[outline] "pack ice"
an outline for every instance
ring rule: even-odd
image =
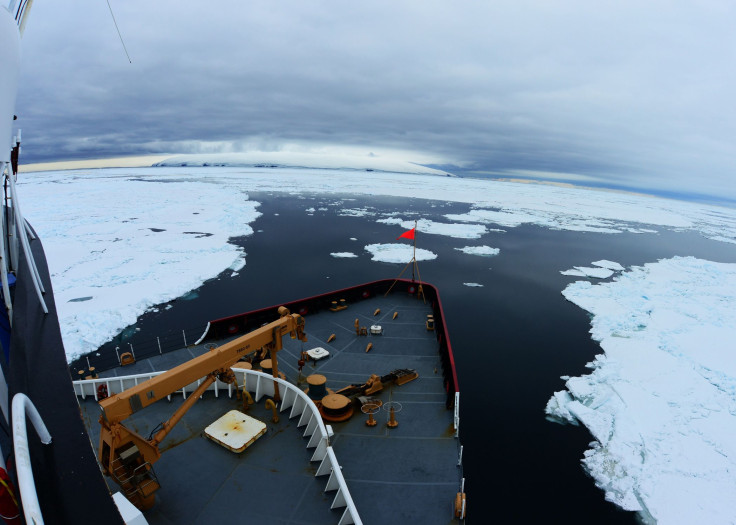
[[[605,352],[595,357],[588,375],[567,379],[565,390],[555,393],[545,408],[550,419],[584,424],[595,439],[581,462],[610,500],[625,509],[639,511],[645,523],[736,523],[736,344],[736,264],[716,263],[690,257],[678,257],[631,268],[610,282],[593,285],[587,281],[578,281],[567,286],[562,295],[591,314],[591,334]]]

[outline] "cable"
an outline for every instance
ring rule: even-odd
[[[107,4],[109,8],[112,18],[122,44],[127,58],[128,58],[130,64],[133,61],[131,60],[121,34],[111,7],[109,0],[107,0]]]

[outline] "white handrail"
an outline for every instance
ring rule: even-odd
[[[210,322],[208,322],[204,332],[200,337],[194,344],[195,346],[198,345],[203,342],[207,335],[210,328]]]
[[[37,294],[40,303],[45,314],[49,312],[45,301],[43,297],[45,290],[41,278],[31,251],[25,227],[25,222],[20,208],[13,175],[9,174],[7,178],[12,200],[12,206],[15,218],[15,232],[19,239],[23,249],[27,264],[30,270],[30,276]]]
[[[454,415],[454,419],[453,417],[455,432],[455,437],[459,437],[460,415],[460,391],[455,392]]]
[[[26,425],[26,416],[28,416],[43,444],[50,444],[52,439],[43,421],[31,400],[24,393],[18,393],[13,397],[12,406],[13,439],[18,482],[26,523],[40,525],[44,523],[38,500],[31,464]]]
[[[8,259],[8,250],[6,250],[6,237],[8,233],[7,228],[9,227],[5,222],[5,213],[1,213],[0,223],[2,224],[1,230],[2,238],[0,246],[1,252],[0,256],[2,259],[0,262],[0,273],[5,306],[7,310],[11,326],[13,318],[12,313],[12,304],[7,275],[10,266],[10,262]],[[6,165],[8,166],[8,171],[10,171],[10,163],[0,163],[0,176],[4,176]]]

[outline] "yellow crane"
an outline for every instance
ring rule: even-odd
[[[279,319],[193,359],[134,387],[100,401],[101,415],[99,420],[101,427],[98,457],[104,474],[113,477],[129,500],[141,510],[149,509],[154,503],[156,492],[160,486],[151,465],[160,459],[161,453],[158,446],[183,416],[216,379],[229,384],[236,380],[230,367],[244,356],[264,348],[270,351],[274,377],[278,376],[277,352],[282,348],[282,337],[288,333],[292,339],[307,340],[304,330],[304,320],[299,314],[292,314],[283,306],[278,309]],[[203,379],[200,385],[161,427],[161,428],[147,440],[121,423],[126,418],[189,384]],[[275,388],[275,399],[279,400],[278,388]]]

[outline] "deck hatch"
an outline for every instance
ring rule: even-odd
[[[231,410],[208,426],[205,430],[205,435],[210,439],[236,453],[242,452],[266,432],[266,424],[237,410]]]

